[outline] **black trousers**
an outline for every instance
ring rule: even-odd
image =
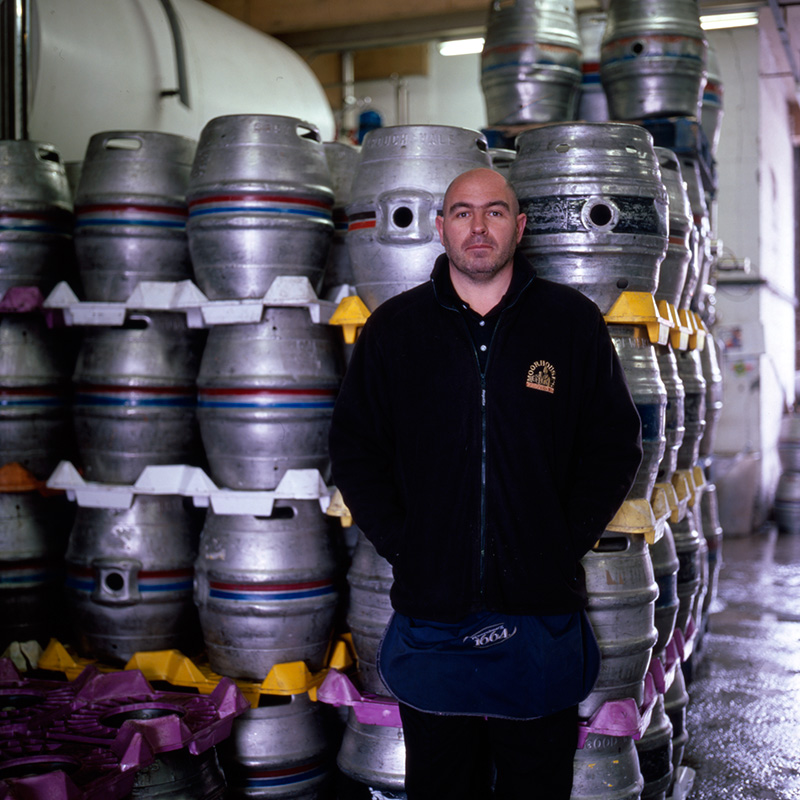
[[[524,721],[477,717],[440,715],[422,712],[400,703],[400,708],[406,751],[406,792],[409,800],[484,800],[493,797],[497,800],[569,800],[572,788],[574,755],[577,747],[578,723],[578,707],[574,706],[545,718]]]

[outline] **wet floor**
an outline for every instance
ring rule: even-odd
[[[682,762],[697,771],[689,800],[718,800],[722,798],[749,800],[800,800],[800,537],[769,530],[748,537],[723,539],[718,596],[711,610],[708,627],[687,688],[690,699],[686,720],[690,736]]]

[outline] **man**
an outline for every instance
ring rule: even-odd
[[[577,704],[588,694],[597,673],[598,653],[584,611],[587,601],[581,558],[594,545],[626,496],[641,460],[640,422],[602,316],[594,304],[574,289],[542,280],[516,248],[527,222],[507,181],[489,168],[462,173],[447,190],[437,228],[446,253],[436,260],[430,282],[385,301],[369,318],[355,346],[334,412],[330,441],[334,480],[359,527],[393,567],[392,602],[395,612],[378,657],[382,677],[399,701],[406,746],[406,790],[410,800],[489,797],[493,779],[495,798],[570,798],[577,733]]]

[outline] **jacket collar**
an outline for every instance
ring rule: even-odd
[[[508,290],[496,307],[489,314],[501,311],[514,303],[530,284],[536,275],[534,268],[525,256],[519,250],[515,251],[512,278]],[[452,284],[449,273],[449,259],[444,252],[436,260],[431,276],[435,296],[440,304],[448,308],[459,309],[462,303]]]

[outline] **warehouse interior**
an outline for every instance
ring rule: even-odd
[[[702,313],[707,345],[715,349],[722,403],[701,461],[695,461],[688,508],[704,508],[699,559],[705,572],[683,631],[663,646],[661,674],[650,665],[633,709],[633,729],[621,725],[622,704],[605,730],[594,714],[587,735],[603,771],[595,786],[581,757],[573,798],[791,798],[798,790],[793,725],[797,719],[797,612],[796,538],[800,528],[800,430],[795,419],[798,355],[797,147],[800,142],[800,13],[797,2],[674,1],[697,9],[719,81],[719,132],[703,152],[710,264]],[[219,143],[238,132],[210,121],[256,114],[297,119],[311,141],[346,147],[348,178],[355,176],[364,135],[377,128],[431,126],[483,134],[498,161],[518,134],[546,123],[502,124],[488,118],[482,82],[482,46],[491,7],[514,6],[505,0],[416,0],[399,5],[348,0],[296,0],[290,4],[247,0],[84,0],[77,9],[57,0],[2,0],[3,139],[48,143],[73,193],[86,178],[91,139],[101,132],[155,132]],[[131,592],[144,556],[126,543],[127,553],[81,554],[83,573],[70,561],[66,586],[88,603],[98,601],[110,632],[92,630],[93,611],[78,611],[80,636],[57,624],[43,636],[39,616],[27,646],[15,635],[0,692],[45,696],[52,705],[37,717],[28,702],[10,703],[5,730],[28,735],[31,749],[0,743],[0,797],[175,797],[402,798],[402,740],[395,710],[363,655],[353,650],[354,623],[327,598],[338,637],[325,646],[325,660],[285,658],[301,672],[261,674],[257,656],[217,650],[212,664],[171,661],[161,672],[139,654],[121,672],[103,668],[115,625],[130,626],[143,585]],[[55,495],[62,524],[86,508],[125,515],[148,492],[164,506],[103,533],[103,520],[83,523],[98,552],[127,525],[149,531],[167,524],[189,542],[206,506],[220,515],[207,522],[195,573],[177,570],[195,603],[172,616],[171,631],[149,650],[181,653],[203,592],[223,591],[214,583],[212,538],[256,561],[264,551],[245,523],[240,544],[218,519],[251,519],[291,531],[279,506],[294,503],[292,517],[318,539],[336,532],[338,550],[319,555],[342,582],[347,569],[351,602],[364,588],[352,577],[359,568],[380,627],[385,623],[391,572],[354,527],[324,477],[308,476],[316,462],[297,463],[296,483],[277,484],[277,462],[253,467],[264,481],[243,485],[230,453],[237,432],[218,424],[216,458],[227,459],[210,480],[190,454],[177,462],[162,454],[174,445],[163,432],[157,468],[138,479],[140,462],[117,468],[101,454],[81,465],[66,458],[46,474],[0,472],[0,496],[16,502],[32,493]],[[121,304],[73,294],[68,280],[35,296],[23,292],[0,297],[0,325],[16,316],[62,314],[62,345],[78,348],[76,330],[88,331],[74,379],[78,395],[121,350],[107,326],[136,327],[138,317],[152,315],[176,371],[183,352],[195,370],[205,349],[197,386],[207,408],[230,401],[209,361],[246,377],[259,355],[272,365],[268,334],[224,335],[242,327],[253,294],[190,296],[185,288]],[[189,727],[168,747],[153,744],[166,739],[169,712],[127,711],[134,721],[101,758],[118,761],[122,747],[133,764],[133,736],[153,752],[132,771],[116,767],[92,790],[85,770],[63,764],[98,759],[92,781],[102,772],[100,755],[68,750],[42,768],[30,765],[46,748],[41,720],[51,720],[59,748],[97,740],[58,711],[62,672],[74,693],[85,692],[85,726],[95,705],[124,706],[138,692],[178,706]],[[356,287],[320,284],[319,297],[289,281],[270,290],[265,319],[296,334],[298,308],[316,324],[346,310]],[[339,376],[327,334],[308,334],[317,366],[313,392],[331,399]],[[645,748],[660,748],[668,726],[670,770],[649,782],[637,765]],[[613,0],[569,0],[575,21],[603,26]],[[364,317],[310,327],[333,330],[344,361]],[[674,519],[648,494],[651,549]],[[0,387],[4,406],[16,403],[21,391],[10,380]],[[101,422],[74,412],[87,437],[96,436]],[[176,686],[192,688],[195,706],[174,700]],[[17,540],[0,560],[20,569]],[[467,52],[448,56],[447,45],[476,41]],[[109,386],[87,406],[112,403]],[[174,324],[176,308],[187,313],[188,331]],[[0,571],[0,588],[21,586]],[[755,720],[741,712],[757,696]],[[284,261],[303,259],[282,243]],[[28,614],[27,607],[9,605],[10,616]],[[181,508],[167,505],[173,494],[187,500]],[[0,203],[11,182],[0,175]],[[222,636],[228,620],[216,619],[217,635]],[[675,141],[681,127],[668,122]]]

